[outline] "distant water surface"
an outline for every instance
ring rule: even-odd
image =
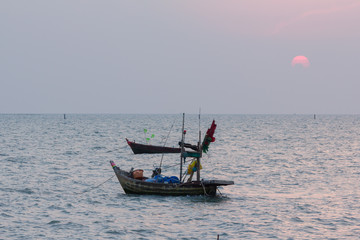
[[[0,239],[216,239],[217,235],[224,239],[359,239],[360,232],[360,115],[317,115],[316,119],[311,115],[201,115],[202,136],[215,118],[218,127],[215,134],[216,141],[210,145],[209,152],[203,159],[202,177],[206,179],[216,178],[235,181],[235,185],[222,188],[218,197],[171,197],[126,195],[115,177],[109,161],[113,160],[120,167],[128,171],[131,167],[144,169],[144,175],[151,175],[152,168],[160,163],[161,155],[133,155],[124,138],[143,142],[154,133],[151,144],[161,144],[168,134],[172,124],[173,128],[167,141],[167,146],[176,146],[181,136],[182,115],[68,115],[65,120],[62,115],[8,115],[2,114],[0,120]],[[187,115],[185,125],[187,142],[196,143],[199,130],[198,115]],[[168,175],[178,175],[179,155],[165,155],[163,162],[163,172]]]

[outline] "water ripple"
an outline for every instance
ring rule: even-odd
[[[180,118],[176,115],[68,115],[66,120],[56,114],[52,115],[0,115],[0,123],[2,127],[0,157],[1,164],[0,183],[0,236],[4,239],[216,239],[217,235],[222,239],[357,239],[360,233],[360,218],[357,213],[360,206],[360,188],[357,184],[360,180],[360,134],[360,116],[342,116],[318,115],[316,121],[309,115],[202,115],[202,128],[214,119],[218,122],[215,142],[211,144],[209,153],[203,157],[203,177],[235,180],[236,185],[219,189],[222,195],[214,198],[202,196],[188,197],[170,197],[126,195],[115,178],[99,187],[91,189],[114,175],[108,160],[113,160],[125,169],[142,168],[146,175],[150,175],[154,164],[159,164],[160,157],[155,155],[141,156],[133,155],[126,143],[125,137],[139,141],[145,140],[143,128],[156,135],[152,143],[159,143],[167,134],[174,119]],[[198,124],[196,115],[188,115],[186,123],[187,141],[192,142],[197,140]],[[169,143],[178,143],[181,131],[181,121],[179,120],[168,140]],[[164,157],[164,167],[178,164],[178,156],[168,155]],[[178,175],[178,168],[169,168],[170,175]]]

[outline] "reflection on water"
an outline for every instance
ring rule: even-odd
[[[126,195],[115,177],[94,189],[114,174],[109,163],[110,159],[126,170],[132,167],[144,169],[144,175],[151,175],[152,168],[160,163],[161,155],[133,155],[124,138],[145,142],[144,128],[155,135],[152,144],[161,143],[175,120],[175,124],[168,140],[169,145],[176,145],[180,138],[182,115],[67,115],[65,120],[62,115],[0,115],[0,160],[1,164],[0,185],[0,238],[9,239],[215,239],[219,233],[221,239],[298,239],[357,238],[360,233],[360,217],[358,213],[360,196],[359,186],[360,174],[360,116],[346,116],[312,115],[202,115],[202,132],[204,133],[214,118],[218,125],[215,135],[216,141],[210,145],[209,155],[204,155],[202,177],[235,180],[235,185],[221,188],[218,197],[194,196],[171,197]],[[196,115],[187,115],[185,126],[187,131],[186,142],[197,142],[198,124]],[[165,155],[163,162],[167,175],[178,175],[179,155]]]

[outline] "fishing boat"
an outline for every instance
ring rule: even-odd
[[[143,144],[137,143],[134,141],[130,141],[126,138],[127,143],[130,147],[132,150],[134,154],[145,154],[170,153],[181,153],[181,148],[169,147],[152,145],[148,144]]]
[[[120,168],[111,160],[110,163],[119,181],[119,182],[126,194],[140,194],[163,195],[173,196],[182,195],[202,195],[215,196],[219,186],[233,185],[234,181],[222,180],[205,180],[200,178],[201,163],[202,153],[207,153],[210,143],[215,141],[214,134],[216,127],[215,121],[213,121],[211,126],[207,131],[203,141],[201,142],[201,132],[199,129],[199,141],[195,151],[189,151],[185,150],[185,136],[184,125],[185,115],[183,115],[182,135],[180,157],[180,172],[179,177],[175,176],[165,176],[161,174],[161,162],[159,168],[155,168],[151,177],[144,177],[141,169],[126,171]],[[183,165],[188,157],[192,160],[186,171],[183,171]],[[196,172],[196,180],[191,179]]]

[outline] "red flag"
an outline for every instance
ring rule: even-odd
[[[208,150],[210,143],[215,141],[215,137],[213,137],[217,124],[216,126],[215,121],[214,119],[213,121],[210,128],[207,131],[202,144],[202,148],[204,153],[206,153]]]

